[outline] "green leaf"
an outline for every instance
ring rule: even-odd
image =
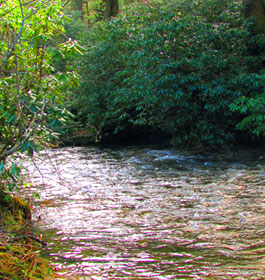
[[[3,171],[4,167],[4,163],[2,161],[0,164],[0,173]]]

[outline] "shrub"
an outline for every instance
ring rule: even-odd
[[[109,22],[99,22],[87,33],[85,42],[87,49],[79,67],[81,78],[80,87],[74,98],[81,117],[85,117],[87,124],[105,130],[111,135],[135,126],[171,134],[173,142],[177,144],[214,147],[234,143],[236,128],[243,129],[247,122],[246,117],[239,104],[250,104],[242,101],[255,98],[258,103],[264,87],[262,76],[258,72],[264,64],[264,55],[255,56],[249,52],[249,42],[250,34],[248,26],[242,15],[240,1],[222,1],[209,0],[205,1],[151,1],[134,4],[124,10],[120,17]],[[248,105],[248,111],[253,113],[253,108]],[[247,117],[250,122],[255,120],[251,117]]]
[[[55,136],[54,130],[57,130],[65,115],[62,104],[65,92],[76,80],[74,75],[67,67],[63,73],[55,70],[52,65],[56,59],[73,52],[76,44],[70,40],[56,47],[52,43],[55,37],[63,32],[63,16],[60,1],[32,1],[25,3],[15,0],[9,0],[1,3],[0,8],[0,33],[2,39],[0,43],[0,126],[1,133],[0,140],[0,184],[11,188],[19,175],[20,169],[11,157],[20,153],[27,153],[32,156],[34,152],[43,146]]]

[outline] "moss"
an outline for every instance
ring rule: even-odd
[[[38,242],[38,238],[34,237],[31,227],[31,212],[30,207],[27,202],[20,198],[10,195],[8,195],[4,192],[0,190],[0,279],[11,280],[55,279],[56,279],[53,269],[47,261],[41,258],[39,254],[43,246],[42,241]]]
[[[0,192],[0,218],[1,222],[7,223],[16,222],[20,223],[26,220],[30,220],[31,218],[31,211],[30,207],[27,202],[20,198],[12,195],[6,194],[5,192],[1,191]]]
[[[34,247],[29,244],[25,244],[16,242],[12,244],[9,242],[1,246],[0,257],[1,260],[0,265],[0,278],[3,279],[21,280],[24,279],[46,279],[46,275],[47,276],[52,274],[52,269],[48,266],[50,265],[38,256],[38,251],[36,251]]]

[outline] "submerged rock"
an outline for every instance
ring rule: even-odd
[[[140,164],[144,163],[141,159],[134,157],[132,157],[128,159],[128,162],[136,163]]]
[[[214,168],[215,167],[214,163],[210,162],[204,162],[204,164],[203,165],[207,167],[210,167]]]
[[[145,165],[144,166],[143,164],[142,169],[147,170],[155,168],[152,166],[153,165],[148,164]]]
[[[172,153],[172,151],[166,150],[150,150],[146,152],[147,155],[153,157],[157,157],[155,158],[171,155]]]
[[[234,164],[230,165],[229,169],[249,169],[250,168],[247,164],[239,163],[232,163]]]
[[[162,162],[172,161],[181,162],[185,161],[185,157],[180,155],[164,155],[166,156],[160,157],[155,159],[155,161]]]

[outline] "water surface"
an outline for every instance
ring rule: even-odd
[[[199,155],[191,151],[159,149],[152,147],[101,148],[92,147],[88,148],[63,148],[41,152],[35,164],[29,163],[29,170],[32,187],[24,191],[30,193],[39,192],[40,198],[35,201],[35,219],[39,219],[37,226],[43,232],[44,240],[50,244],[45,253],[54,264],[66,267],[82,279],[198,279],[265,279],[265,162],[262,151],[242,151],[211,156]]]

